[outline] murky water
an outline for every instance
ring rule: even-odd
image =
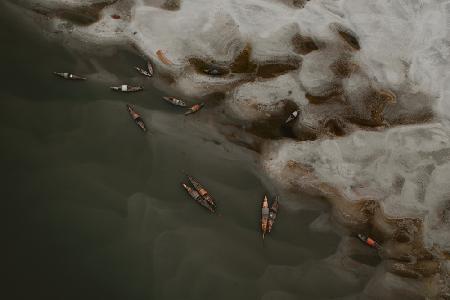
[[[294,299],[328,299],[353,293],[356,289],[325,267],[321,260],[334,252],[339,239],[333,234],[311,232],[309,225],[319,213],[308,211],[290,211],[282,205],[278,222],[263,246],[259,232],[260,200],[267,189],[253,172],[251,157],[225,141],[193,118],[185,119],[183,112],[161,101],[162,92],[151,86],[151,81],[137,75],[132,67],[142,62],[138,55],[119,50],[115,55],[96,59],[97,67],[90,58],[73,55],[63,47],[45,40],[39,34],[2,12],[0,31],[1,45],[0,135],[2,142],[0,150],[3,212],[5,218],[8,256],[3,273],[9,277],[10,299]],[[146,89],[143,93],[131,95],[114,94],[104,81],[69,82],[56,79],[51,72],[72,70],[84,74],[92,73],[99,66],[118,78],[110,84],[116,84],[133,77],[127,82],[143,83]],[[182,169],[188,171],[201,180],[217,199],[220,215],[211,215],[188,198],[179,184],[183,179]],[[143,134],[130,119],[125,109],[126,102],[135,103],[150,127],[152,134]]]

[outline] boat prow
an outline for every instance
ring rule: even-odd
[[[76,75],[71,73],[65,72],[53,72],[53,74],[61,78],[69,80],[86,80],[86,78],[81,76]]]

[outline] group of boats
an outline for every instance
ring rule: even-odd
[[[135,122],[139,128],[145,132],[148,131],[141,115],[136,111],[132,105],[128,104],[127,103],[126,107],[131,117]],[[111,86],[110,89],[114,91],[128,93],[143,91],[143,86],[133,86],[124,84],[117,86]],[[57,76],[64,79],[78,81],[82,80],[86,80],[87,78],[67,72],[52,72]],[[188,106],[184,100],[173,97],[166,96],[162,98],[172,105],[184,108]],[[147,70],[143,68],[137,66],[135,67],[136,71],[143,75],[147,77],[152,77],[154,73],[153,65],[149,62],[147,64]],[[197,112],[204,107],[205,103],[201,102],[202,103],[197,103],[186,109],[185,115],[189,115]]]
[[[204,187],[204,186],[200,184],[198,180],[191,176],[186,174],[188,181],[192,186],[192,187],[182,181],[181,185],[186,191],[192,199],[212,213],[215,213],[216,209],[216,204],[214,199]]]
[[[216,204],[214,199],[209,193],[203,185],[196,179],[190,175],[186,174],[187,180],[188,178],[188,183],[182,182],[181,184],[182,186],[193,200],[194,200],[200,205],[212,213],[216,213]],[[269,209],[269,204],[267,196],[265,195],[262,203],[261,226],[262,238],[264,239],[266,234],[270,233],[272,229],[276,219],[278,212],[279,208],[279,204],[278,197],[275,198],[272,204]],[[188,186],[190,182],[192,186]]]
[[[216,212],[216,204],[214,199],[200,182],[190,175],[186,174],[188,182],[181,183],[182,186],[193,200],[213,214]],[[278,214],[279,206],[278,196],[273,200],[270,206],[268,198],[265,194],[262,202],[261,209],[261,228],[262,238],[264,239],[266,234],[270,234]],[[126,104],[126,108],[132,119],[141,130],[146,132],[147,128],[141,114],[130,104]],[[111,89],[120,92],[135,92],[142,91],[144,87],[138,86],[131,86],[124,84],[119,86],[112,86]],[[363,234],[356,235],[362,242],[375,249],[380,250],[381,246],[373,239]],[[54,72],[55,75],[61,78],[69,80],[86,80],[86,78],[81,76],[66,72]],[[184,100],[167,96],[162,98],[172,105],[185,108],[187,104]],[[149,61],[147,65],[147,70],[139,67],[134,67],[138,72],[144,76],[148,77],[152,77],[154,72],[151,64]],[[185,116],[199,111],[206,104],[202,102],[193,105],[185,112]],[[298,118],[301,110],[294,110],[289,116],[285,122],[287,124]],[[216,70],[207,70],[212,75],[216,75]]]

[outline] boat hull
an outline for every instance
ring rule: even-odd
[[[185,115],[189,115],[197,112],[201,109],[203,108],[204,104],[205,103],[199,103],[201,104],[196,104],[189,108],[188,111],[185,112]]]
[[[213,198],[204,187],[205,186],[201,185],[196,179],[195,180],[192,176],[188,175],[187,176],[190,182],[201,196],[208,202],[208,204],[212,206],[212,207],[216,207],[216,204]]]
[[[117,86],[109,87],[114,91],[126,93],[142,91],[143,89],[142,87],[138,86],[131,86],[124,85],[120,86]]]
[[[147,131],[147,128],[140,114],[134,110],[134,109],[131,105],[127,104],[126,106],[131,118],[140,129],[145,132]]]
[[[81,80],[87,80],[85,79],[87,78],[83,77],[69,73],[65,72],[61,73],[62,72],[54,72],[52,73],[60,78],[68,80],[80,81]]]
[[[183,183],[182,182],[182,187],[184,188],[191,198],[195,200],[198,204],[205,208],[212,213],[216,213],[215,212],[214,208],[210,206],[206,200],[195,190]]]
[[[267,232],[267,228],[269,216],[269,209],[267,197],[265,195],[262,203],[261,216],[261,229],[263,240],[265,236],[265,235]]]
[[[163,97],[163,99],[173,105],[181,107],[185,107],[187,106],[186,102],[180,99],[179,99],[172,97]]]

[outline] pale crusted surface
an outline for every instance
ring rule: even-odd
[[[450,230],[448,215],[442,217],[443,208],[449,207],[450,186],[444,182],[450,177],[450,132],[441,125],[436,123],[427,125],[399,127],[382,132],[372,132],[358,131],[347,137],[331,140],[307,142],[295,142],[285,141],[269,148],[265,156],[264,165],[276,181],[283,185],[297,181],[298,186],[311,186],[321,190],[320,185],[325,184],[337,190],[349,200],[372,199],[379,201],[385,213],[392,217],[419,217],[425,219],[425,235],[428,246],[438,245],[443,249],[450,250],[450,239],[446,238],[444,232]],[[296,177],[291,175],[287,166],[293,162],[309,167],[311,176]]]

